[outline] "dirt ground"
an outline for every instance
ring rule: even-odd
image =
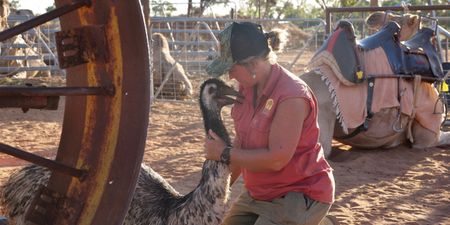
[[[336,201],[329,212],[342,224],[450,224],[450,154],[449,147],[435,148],[424,150],[412,149],[406,146],[402,146],[392,149],[362,150],[349,147],[336,142],[334,146],[335,154],[329,161],[334,170],[336,185]],[[202,163],[204,161],[203,148],[204,133],[198,103],[195,99],[188,101],[157,101],[152,105],[144,161],[173,185],[180,193],[187,193],[195,188],[199,181]],[[64,107],[64,99],[62,99],[58,111],[31,110],[25,114],[19,109],[0,109],[0,142],[50,158],[54,156],[57,150],[61,131]],[[27,163],[4,154],[0,154],[0,183],[4,182],[12,171]],[[232,133],[233,129],[228,107],[223,114],[227,129]],[[243,188],[240,179],[232,188],[232,202]]]

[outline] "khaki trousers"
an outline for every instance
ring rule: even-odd
[[[301,193],[295,192],[290,192],[284,196],[270,201],[259,201],[252,198],[247,191],[244,191],[233,205],[227,214],[222,225],[317,225],[326,215],[331,206],[331,204],[322,203],[314,200]]]

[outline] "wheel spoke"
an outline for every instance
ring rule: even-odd
[[[73,168],[57,162],[45,158],[25,151],[19,149],[5,144],[0,143],[0,152],[2,152],[10,155],[41,166],[49,168],[50,170],[58,172],[79,178],[81,180],[86,175],[87,171]]]
[[[104,87],[20,87],[14,86],[12,87],[0,87],[0,97],[3,96],[73,96],[96,95],[110,95],[110,96],[114,95],[114,86]]]

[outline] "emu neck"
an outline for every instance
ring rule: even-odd
[[[217,111],[203,110],[203,116],[206,135],[210,129],[220,137],[227,145],[231,145],[231,141],[230,140],[229,135],[223,123],[221,116],[221,110]]]

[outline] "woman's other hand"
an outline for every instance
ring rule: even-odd
[[[219,161],[223,150],[226,146],[224,141],[213,131],[209,129],[208,134],[208,135],[205,139],[204,149],[205,153],[205,158],[211,160]]]

